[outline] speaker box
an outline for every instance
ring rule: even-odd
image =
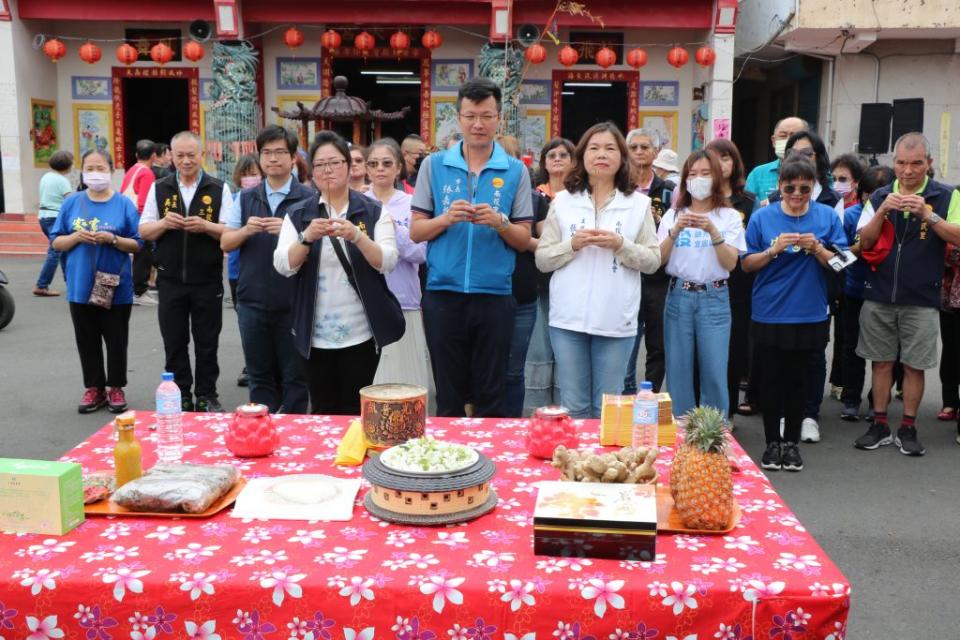
[[[923,98],[916,98],[912,99],[893,100],[893,112],[892,139],[894,143],[904,134],[914,132],[923,132],[924,102]]]
[[[865,103],[861,105],[858,151],[864,154],[883,154],[889,151],[890,141],[891,119],[894,107],[888,103]]]
[[[208,41],[211,38],[212,30],[210,23],[202,19],[198,19],[190,23],[188,32],[191,38],[196,41],[203,43]]]

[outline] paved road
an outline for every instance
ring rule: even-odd
[[[821,443],[803,446],[806,469],[800,474],[772,473],[775,487],[853,584],[852,612],[847,638],[889,640],[911,637],[958,638],[956,597],[960,584],[960,541],[960,447],[954,441],[956,427],[934,421],[940,398],[936,373],[928,377],[929,386],[920,416],[921,435],[929,451],[925,458],[906,458],[890,447],[873,452],[860,452],[850,445],[864,428],[863,423],[852,425],[838,420],[839,402],[824,400]],[[40,266],[40,260],[0,258],[0,267],[9,275],[19,308],[12,324],[0,333],[0,457],[55,458],[105,424],[112,417],[104,411],[89,415],[77,415],[75,408],[81,394],[80,369],[65,299],[40,299],[29,295]],[[130,331],[128,399],[132,407],[149,407],[164,364],[155,308],[134,307]],[[238,331],[232,310],[227,308],[220,344],[221,398],[224,407],[234,407],[245,400],[245,391],[234,384],[242,362]],[[737,418],[736,436],[756,461],[764,448],[759,418]],[[900,404],[892,406],[891,417],[899,417]]]

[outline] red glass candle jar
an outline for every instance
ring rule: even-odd
[[[530,427],[527,432],[526,443],[528,453],[532,456],[545,459],[551,459],[557,446],[562,445],[570,449],[575,449],[579,445],[574,422],[569,416],[566,408],[553,406],[537,408],[531,420]]]
[[[261,457],[271,455],[279,444],[279,434],[265,405],[249,403],[238,407],[231,421],[225,437],[226,446],[236,457]]]

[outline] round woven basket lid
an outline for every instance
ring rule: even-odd
[[[373,515],[380,519],[395,523],[424,526],[439,526],[463,522],[475,519],[493,510],[498,502],[498,495],[491,489],[486,501],[479,506],[469,510],[451,514],[435,515],[418,515],[397,513],[380,507],[373,502],[372,492],[368,491],[364,499],[364,507]]]
[[[423,492],[434,492],[464,489],[482,484],[488,481],[495,475],[496,469],[495,463],[483,454],[478,452],[479,458],[475,464],[466,469],[446,475],[434,476],[416,476],[390,470],[379,460],[379,456],[371,457],[363,466],[362,470],[364,478],[372,484],[396,490]]]

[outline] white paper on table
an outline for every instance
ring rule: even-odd
[[[338,478],[319,474],[296,474],[277,477],[251,478],[238,496],[231,515],[236,518],[294,520],[351,521],[355,499],[361,485],[361,479]]]

